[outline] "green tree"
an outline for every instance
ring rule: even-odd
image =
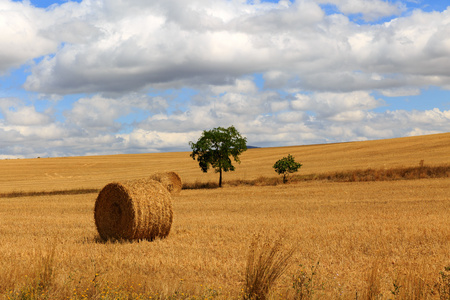
[[[284,157],[276,162],[273,166],[275,170],[279,175],[283,174],[283,183],[286,183],[289,173],[293,173],[298,171],[298,169],[303,165],[301,164],[296,162],[293,156],[289,154],[287,157]]]
[[[219,182],[219,187],[222,187],[222,172],[234,171],[235,170],[230,157],[233,157],[236,162],[240,163],[239,155],[243,152],[247,150],[246,142],[246,138],[241,136],[234,126],[231,126],[227,128],[218,127],[211,130],[203,131],[202,135],[196,143],[190,142],[189,143],[193,151],[190,155],[195,161],[196,157],[202,171],[206,173],[210,166],[215,169],[215,173],[220,173]]]

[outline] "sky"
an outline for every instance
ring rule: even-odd
[[[315,144],[382,139],[450,132],[450,5],[447,1],[405,0],[272,0],[90,0],[70,1],[30,0],[24,1],[0,0],[0,159],[189,151],[189,141],[197,141],[203,130],[234,125],[251,146],[266,147]]]

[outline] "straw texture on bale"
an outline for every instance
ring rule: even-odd
[[[155,180],[161,183],[168,190],[170,194],[174,195],[179,194],[182,188],[182,182],[180,176],[175,172],[170,171],[172,172],[159,172],[154,174],[150,176],[150,179]]]
[[[141,179],[122,182],[108,183],[100,192],[96,200],[94,215],[96,226],[101,238],[105,240],[112,239],[139,240],[143,239],[152,240],[157,237],[162,238],[166,237],[170,231],[173,219],[173,213],[171,197],[166,188],[160,183],[156,181],[147,179]]]

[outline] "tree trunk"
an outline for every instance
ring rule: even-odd
[[[220,169],[219,185],[219,187],[222,187],[222,169]]]

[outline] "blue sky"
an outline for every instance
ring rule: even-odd
[[[196,0],[150,1],[144,0],[22,1],[0,0],[0,158],[21,158],[175,151],[189,151],[188,142],[198,138],[202,130],[233,125],[247,138],[250,145],[264,147],[367,140],[450,132],[450,11],[444,1],[322,0],[274,1],[214,0]]]

